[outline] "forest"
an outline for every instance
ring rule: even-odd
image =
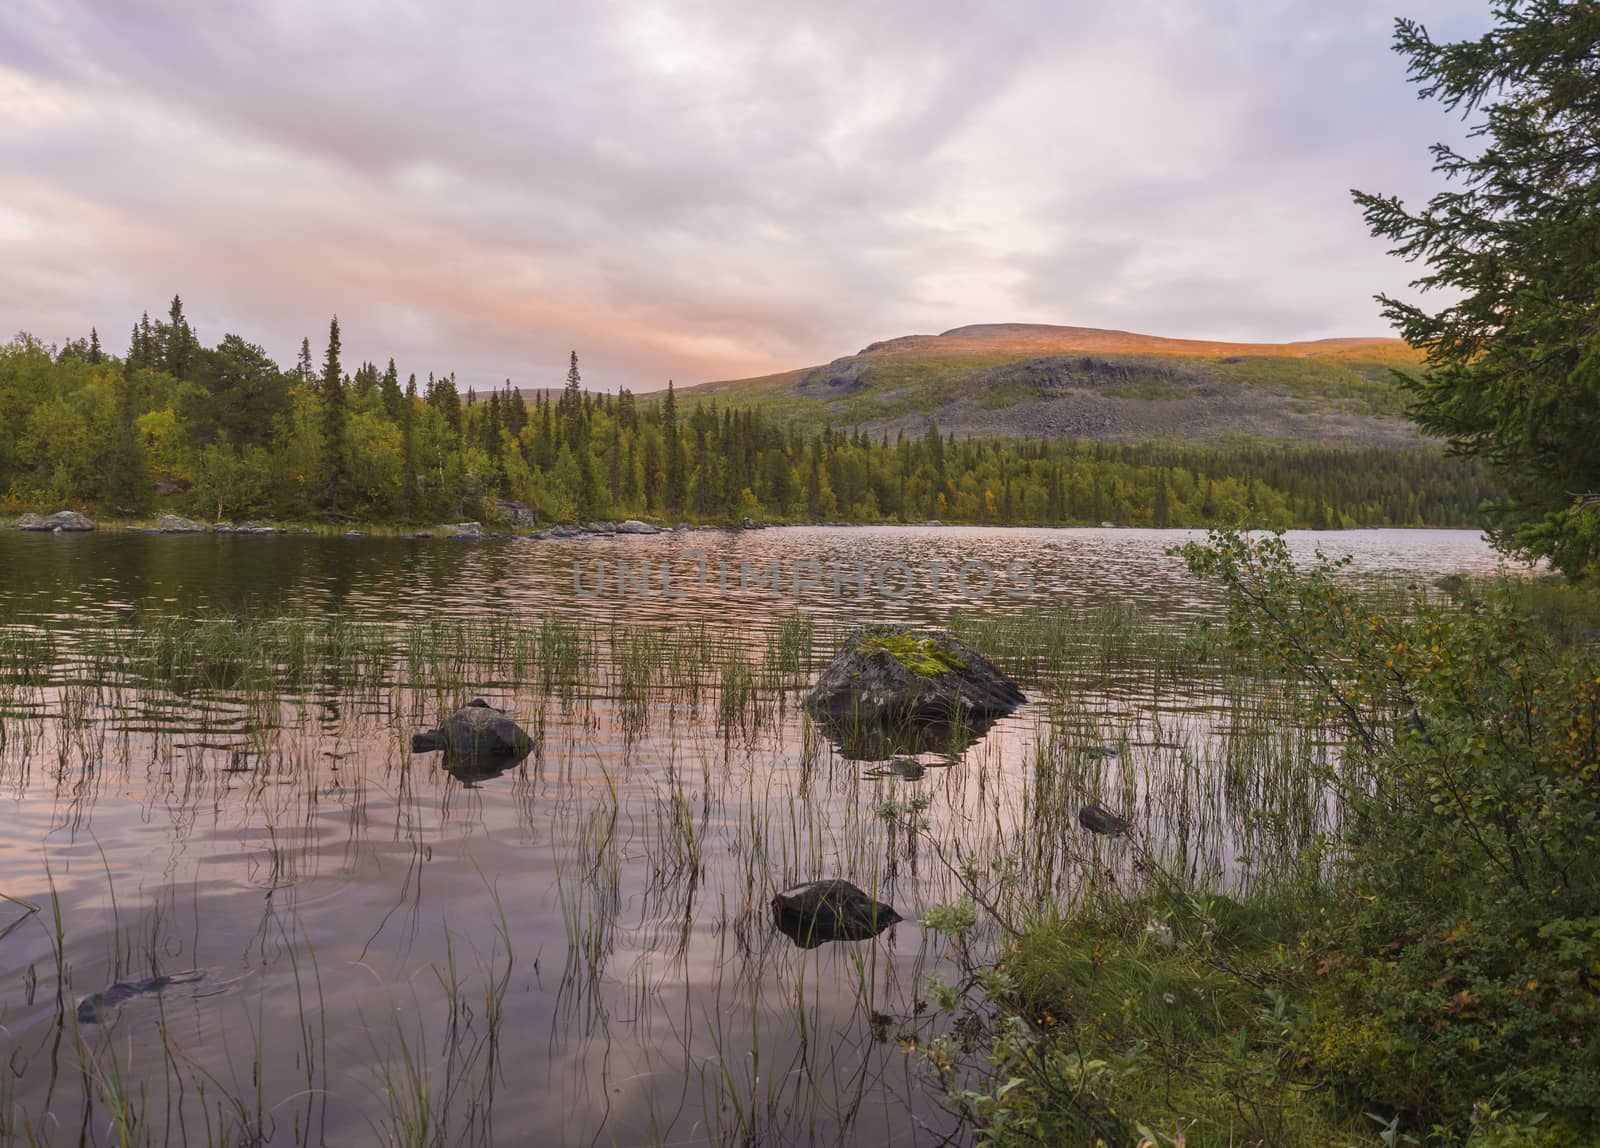
[[[523,503],[547,523],[631,518],[714,523],[742,521],[950,522],[975,524],[1203,526],[1240,523],[1264,527],[1470,526],[1495,488],[1482,467],[1432,448],[1362,448],[1261,441],[1125,444],[1061,439],[959,440],[933,426],[914,436],[832,428],[813,430],[765,417],[759,408],[682,401],[674,388],[645,396],[585,391],[575,351],[564,388],[524,392],[510,385],[463,393],[453,373],[401,376],[393,360],[345,369],[336,317],[319,363],[307,338],[294,365],[284,370],[260,347],[233,333],[203,346],[175,296],[164,320],[139,319],[121,357],[105,351],[97,331],[55,347],[24,333],[0,347],[0,502],[9,512],[73,507],[133,521],[170,509],[217,520],[256,517],[305,522],[424,523],[501,520],[504,502]]]

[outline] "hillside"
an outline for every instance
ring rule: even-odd
[[[984,436],[1039,435],[1111,441],[1140,441],[1155,438],[1207,441],[1237,436],[1329,443],[1408,445],[1418,441],[1417,432],[1403,416],[1401,395],[1391,371],[1418,369],[1420,357],[1398,339],[1352,338],[1278,344],[1233,343],[1164,338],[1113,330],[1028,324],[987,324],[884,340],[824,365],[756,378],[709,383],[686,389],[687,396],[760,401],[764,408],[809,422],[917,433],[935,420],[942,430]]]

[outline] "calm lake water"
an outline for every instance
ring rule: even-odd
[[[140,1112],[148,1142],[620,1144],[729,1142],[915,1144],[958,1131],[910,1049],[950,1023],[925,1005],[927,976],[960,977],[948,944],[915,922],[926,906],[959,898],[959,859],[1021,857],[1044,895],[1066,896],[1077,866],[1122,866],[1117,842],[1038,839],[1038,762],[1061,751],[1065,705],[1022,681],[1033,700],[956,759],[931,756],[917,779],[844,758],[799,715],[800,676],[774,689],[760,716],[734,721],[691,687],[664,683],[640,707],[613,675],[560,690],[460,662],[457,687],[495,701],[538,732],[537,752],[504,775],[461,780],[409,749],[409,737],[463,697],[413,689],[329,686],[261,697],[167,682],[96,692],[72,636],[122,633],[172,618],[303,615],[389,625],[450,620],[535,626],[545,616],[714,636],[720,650],[764,650],[797,615],[818,623],[806,678],[826,663],[837,628],[863,621],[943,622],[957,610],[980,617],[1133,604],[1148,621],[1180,627],[1215,610],[1213,596],[1166,553],[1181,531],[796,528],[534,542],[0,534],[0,631],[55,639],[53,669],[0,685],[0,1065],[0,1142],[115,1143],[114,1100]],[[1219,737],[1211,700],[1165,682],[1122,689],[1106,667],[1069,707],[1085,742],[1118,748],[1122,792],[1192,874],[1238,879],[1237,797],[1195,791],[1155,804],[1164,777],[1200,776]],[[1289,536],[1297,556],[1353,554],[1352,575],[1428,583],[1443,573],[1494,573],[1498,560],[1474,532],[1379,530]],[[845,877],[891,901],[907,920],[874,940],[798,949],[771,924],[773,891],[820,877]],[[80,1001],[113,985],[195,970],[169,983],[76,1021]],[[883,814],[887,802],[923,820],[926,836]]]

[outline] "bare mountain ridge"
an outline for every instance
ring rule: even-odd
[[[943,430],[982,436],[1074,437],[1112,441],[1167,439],[1204,441],[1239,436],[1302,441],[1414,445],[1422,440],[1403,414],[1403,400],[1393,372],[1420,370],[1420,357],[1397,338],[1341,338],[1274,344],[1167,338],[1114,330],[1032,324],[980,324],[955,328],[938,335],[913,335],[884,340],[820,366],[756,378],[713,383],[687,389],[687,395],[753,402],[803,420],[918,434],[934,421]]]

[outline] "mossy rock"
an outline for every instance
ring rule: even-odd
[[[926,738],[918,735],[931,727],[950,732],[952,744],[968,742],[967,731],[981,732],[1027,700],[1016,684],[976,651],[944,632],[914,630],[905,626],[869,626],[853,631],[806,699],[806,706],[843,747],[870,743],[880,746],[883,756],[927,750]]]

